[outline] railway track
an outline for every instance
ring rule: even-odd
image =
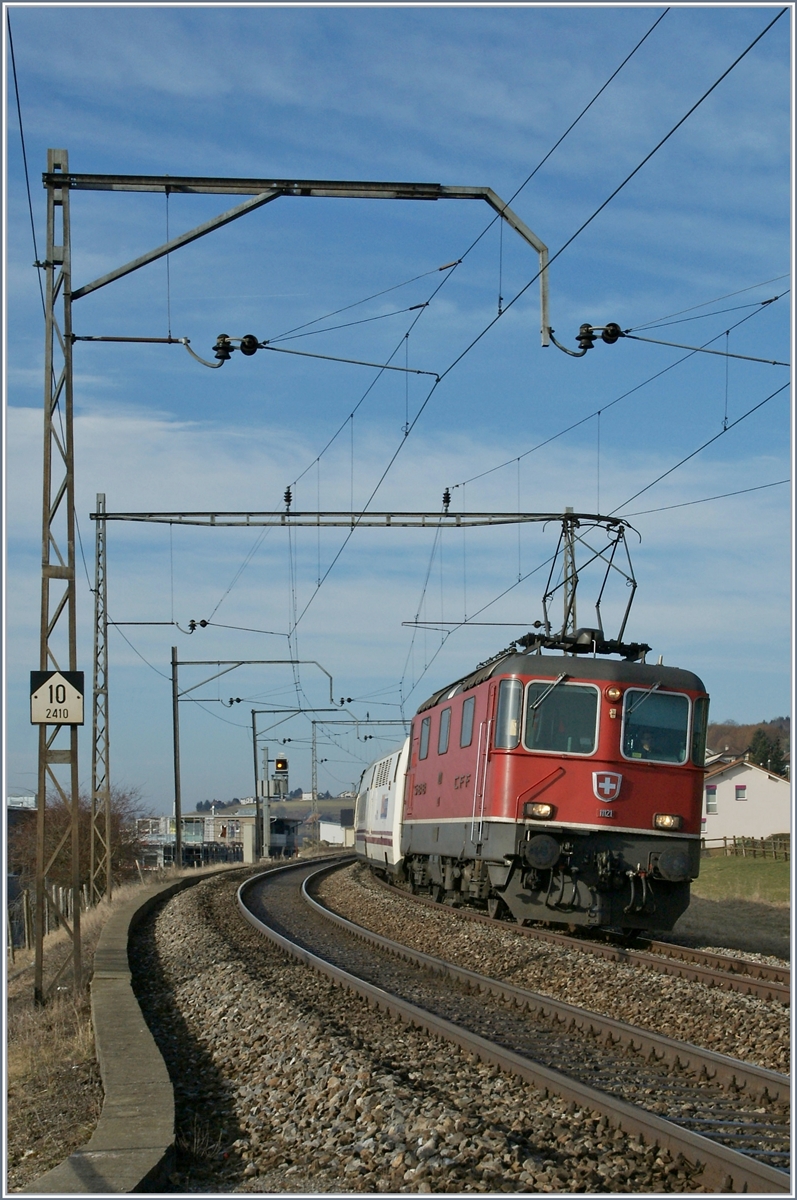
[[[787,1077],[624,1024],[482,976],[412,950],[366,930],[325,909],[310,893],[329,869],[305,864],[249,880],[239,891],[239,905],[246,919],[285,949],[377,1005],[548,1091],[604,1114],[612,1124],[702,1166],[701,1184],[720,1191],[789,1192],[789,1082]],[[338,927],[330,939],[330,921]],[[305,903],[299,903],[300,884]]]
[[[759,963],[749,959],[702,951],[674,943],[651,941],[640,949],[587,939],[542,928],[513,925],[513,930],[526,937],[579,950],[608,960],[647,968],[658,972],[715,987],[789,1005],[790,1001],[790,972],[787,968]],[[430,898],[399,889],[375,876],[380,887],[413,903],[445,910],[464,920],[507,926],[506,921],[464,908],[453,908]]]

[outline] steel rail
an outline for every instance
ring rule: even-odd
[[[735,1086],[756,1097],[767,1093],[771,1100],[788,1100],[790,1095],[789,1077],[762,1067],[661,1035],[493,978],[414,949],[372,931],[342,916],[310,894],[308,884],[325,874],[340,869],[340,863],[325,866],[303,885],[302,892],[307,902],[325,917],[364,941],[371,942],[406,960],[436,972],[444,973],[478,990],[555,1017],[565,1023],[597,1034],[603,1038],[627,1044],[636,1050],[655,1054],[657,1058],[699,1074],[702,1070],[726,1086]]]
[[[613,1125],[678,1155],[682,1155],[702,1167],[704,1185],[720,1191],[754,1191],[764,1194],[789,1192],[789,1178],[786,1173],[712,1141],[607,1093],[590,1087],[558,1071],[533,1061],[361,979],[291,940],[255,916],[246,903],[246,894],[265,878],[261,875],[247,881],[238,889],[237,902],[242,916],[282,949],[381,1009],[436,1036],[453,1042],[469,1053],[525,1080],[540,1089],[604,1114]],[[353,926],[359,937],[378,939],[360,926]],[[339,923],[350,923],[322,908],[324,917],[334,915]],[[331,868],[323,868],[305,880],[303,892],[310,879]],[[449,969],[441,960],[431,960],[440,963],[439,969]],[[495,982],[479,977],[484,984]],[[775,1080],[784,1079],[769,1071]],[[408,948],[397,947],[400,954]],[[737,1064],[743,1070],[747,1064]]]
[[[681,944],[653,940],[646,949],[648,953],[665,956],[714,967],[733,976],[746,976],[782,985],[788,994],[790,987],[790,971],[788,967],[762,963],[746,958],[738,958],[730,955],[698,950]]]
[[[500,925],[504,929],[510,928],[519,935],[577,950],[613,961],[647,968],[694,982],[790,1005],[790,971],[744,960],[704,952],[675,944],[655,942],[650,944],[658,951],[640,950],[587,940],[545,929],[515,925],[466,908],[455,908],[427,897],[412,894],[387,883],[378,876],[374,876],[378,885],[388,892],[417,904],[442,910],[460,919]]]

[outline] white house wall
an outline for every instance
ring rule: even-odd
[[[704,787],[702,833],[707,839],[741,837],[766,838],[779,834],[791,833],[791,788],[788,782],[748,763],[740,763],[723,772],[706,778],[705,787],[716,786],[717,813],[707,813],[706,792]],[[740,785],[746,788],[746,800],[736,800],[736,790]]]

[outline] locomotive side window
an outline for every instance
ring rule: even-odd
[[[460,744],[461,747],[467,747],[472,743],[475,705],[475,697],[470,697],[463,702],[462,714]]]
[[[693,711],[693,725],[691,758],[693,763],[701,767],[705,766],[707,722],[709,701],[707,697],[700,697],[694,702]]]
[[[687,740],[689,720],[689,701],[686,695],[630,688],[625,692],[624,701],[622,753],[627,758],[662,762],[683,763],[687,756]]]
[[[527,693],[524,744],[528,750],[560,753],[591,754],[595,751],[598,704],[598,693],[595,687],[563,683],[552,687],[551,681],[530,682]]]
[[[451,708],[449,707],[442,710],[440,720],[438,743],[438,754],[445,754],[448,750],[451,720]]]
[[[427,717],[422,720],[420,736],[419,759],[426,759],[428,755],[430,734],[431,717]]]
[[[499,685],[499,690],[494,743],[496,748],[513,749],[518,746],[520,739],[521,711],[523,686],[518,679],[503,679]]]

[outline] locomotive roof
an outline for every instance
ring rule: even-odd
[[[417,709],[417,714],[432,708],[456,688],[458,693],[467,691],[495,675],[520,675],[554,679],[565,671],[569,677],[591,680],[648,686],[658,682],[663,688],[696,691],[706,691],[703,682],[693,672],[670,666],[589,657],[585,655],[524,653],[511,650],[484,664],[466,676],[439,689]]]

